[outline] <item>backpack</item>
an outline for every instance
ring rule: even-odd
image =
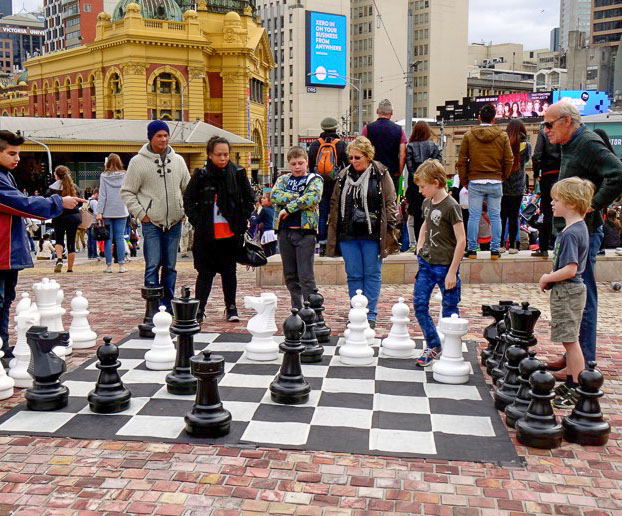
[[[340,140],[337,138],[327,142],[323,139],[319,138],[320,147],[319,148],[316,157],[316,161],[315,172],[323,176],[335,177],[338,171],[337,162],[338,162],[336,145]]]

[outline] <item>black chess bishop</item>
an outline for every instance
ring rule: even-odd
[[[305,300],[303,309],[298,314],[305,324],[305,330],[301,338],[301,344],[305,346],[305,350],[301,354],[301,363],[314,363],[321,362],[324,351],[324,348],[318,342],[315,331],[316,323],[316,312],[310,308],[310,302]]]
[[[315,334],[317,339],[320,344],[324,344],[329,342],[331,333],[331,329],[326,324],[322,313],[325,311],[324,302],[324,297],[317,291],[314,293],[310,294],[309,299],[310,307],[314,310],[316,315],[315,324]]]
[[[141,288],[141,296],[146,302],[146,308],[143,322],[138,325],[139,335],[144,338],[154,338],[153,327],[154,329],[153,316],[158,312],[160,300],[164,296],[164,291],[163,287],[156,287],[152,282],[147,286]]]
[[[105,343],[99,347],[97,351],[98,362],[96,366],[100,373],[94,389],[89,393],[87,397],[89,404],[90,410],[96,413],[107,414],[117,413],[125,410],[129,407],[131,398],[131,393],[124,385],[120,377],[118,370],[122,362],[118,361],[119,354],[119,350],[117,346],[111,343],[112,338],[106,335],[103,339]]]

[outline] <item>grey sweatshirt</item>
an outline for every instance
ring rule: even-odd
[[[99,197],[97,205],[96,214],[102,213],[105,218],[126,218],[128,215],[128,211],[121,198],[120,191],[125,173],[118,171],[112,172],[103,172],[100,176]]]

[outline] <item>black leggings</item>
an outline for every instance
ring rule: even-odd
[[[502,229],[501,233],[502,237],[501,245],[504,246],[503,236],[505,233],[506,225],[507,223],[508,229],[509,247],[519,249],[520,247],[520,241],[518,242],[519,246],[516,246],[516,236],[518,232],[518,218],[522,199],[522,195],[503,195],[501,203],[501,209]]]
[[[220,271],[225,304],[226,308],[236,304],[237,278],[236,271],[236,262],[231,259],[231,263]],[[217,272],[209,271],[198,271],[195,295],[199,300],[198,314],[203,315],[205,311],[205,307],[211,291],[214,278]]]
[[[52,220],[52,224],[55,234],[55,243],[64,247],[65,235],[66,233],[67,242],[66,249],[68,253],[75,253],[75,244],[77,229],[81,222],[81,217],[79,213],[72,213],[68,214],[64,214]]]
[[[540,179],[540,189],[541,193],[540,210],[543,215],[543,219],[540,231],[539,240],[539,246],[540,250],[547,251],[550,247],[553,224],[553,215],[551,201],[551,191],[552,187],[558,180],[558,173],[542,175]]]

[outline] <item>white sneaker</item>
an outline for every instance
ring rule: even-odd
[[[506,252],[506,248],[502,246],[499,249],[499,253],[503,254],[504,253]]]
[[[103,272],[106,273],[112,273],[112,267],[111,265],[107,265]]]
[[[519,251],[515,248],[510,248],[508,251],[509,254],[517,254]]]
[[[119,264],[119,273],[123,273],[127,272],[127,270],[124,264]]]

